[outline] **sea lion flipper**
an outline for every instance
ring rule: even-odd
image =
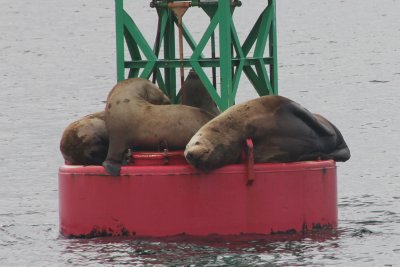
[[[115,176],[120,176],[121,164],[114,162],[108,161],[104,161],[102,164],[105,169],[110,175]]]
[[[305,161],[318,159],[321,160],[326,160],[331,159],[338,162],[343,162],[347,161],[350,157],[350,151],[347,146],[342,148],[339,148],[327,154],[322,152],[315,152],[307,154],[302,155],[296,160],[299,161]]]
[[[334,130],[328,127],[323,124],[310,112],[309,111],[298,104],[292,101],[291,106],[291,110],[293,114],[299,118],[318,134],[320,136],[332,136],[336,134]]]
[[[345,147],[337,149],[329,154],[330,157],[336,161],[343,162],[347,161],[350,157],[350,151],[348,147]]]

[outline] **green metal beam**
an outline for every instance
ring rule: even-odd
[[[132,36],[130,34],[128,30],[124,27],[124,34],[125,40],[127,44],[128,49],[132,60],[140,61],[142,60],[139,49],[136,42]],[[134,68],[130,68],[130,69],[128,77],[137,77],[139,73],[140,68],[138,67]]]
[[[231,26],[231,22],[232,18],[230,1],[224,0],[218,0],[218,11],[217,11],[219,18],[220,53],[220,58],[221,92],[221,98],[222,100],[219,106],[220,106],[221,110],[225,110],[229,107],[234,104],[234,100],[232,96],[232,65]]]
[[[151,4],[156,7],[159,20],[159,37],[154,44],[153,49],[149,45],[133,20],[124,9],[124,0],[115,0],[117,64],[117,77],[118,81],[125,79],[125,69],[129,69],[128,77],[142,77],[148,79],[153,72],[158,85],[175,103],[178,99],[176,85],[176,69],[182,65],[186,68],[193,68],[218,106],[223,110],[234,104],[242,73],[245,74],[259,95],[278,94],[277,48],[276,25],[276,0],[268,0],[268,4],[263,10],[243,43],[241,45],[232,16],[235,8],[241,5],[240,1],[224,0],[217,0],[211,3],[197,0],[187,0],[191,6],[198,6],[210,17],[210,23],[197,44],[187,27],[182,22],[182,35],[193,52],[190,56],[181,60],[176,57],[177,44],[175,38],[175,31],[178,21],[176,16],[169,7],[184,0],[160,0]],[[212,84],[203,68],[219,68],[220,74],[219,88],[216,88],[215,80]],[[206,46],[211,46],[212,58],[205,58],[203,53]],[[125,42],[130,56],[130,60],[125,59]],[[159,54],[163,44],[164,58],[160,58]],[[218,45],[219,55],[213,57]],[[254,53],[251,57],[249,54],[253,48]],[[218,43],[214,37],[217,33]]]
[[[198,60],[188,59],[184,59],[182,62],[185,67],[192,67],[194,62],[198,63],[200,67],[220,67],[220,58],[211,59],[213,58],[203,58]],[[243,61],[243,66],[253,66],[261,60],[265,64],[271,64],[274,60],[271,58],[266,57],[262,58],[232,58],[232,66],[238,67]],[[177,68],[181,65],[181,61],[178,59],[159,59],[155,64],[155,68],[164,68],[168,69],[171,68]],[[142,60],[135,60],[125,61],[124,64],[125,68],[144,68],[148,62],[147,60],[140,59]]]
[[[188,30],[185,25],[185,23],[182,23],[182,30],[184,39],[185,39],[189,46],[192,50],[193,52],[196,49],[197,45],[197,44],[192,36]],[[173,19],[176,25],[178,25],[178,21],[177,17],[173,14],[172,13]],[[203,57],[202,53],[200,56],[201,57]]]
[[[117,72],[117,81],[121,81],[126,78],[125,77],[124,60],[125,60],[124,49],[124,15],[123,0],[115,0],[115,8],[116,30],[116,40]]]
[[[237,55],[237,58],[232,59],[232,64],[237,67],[234,76],[233,86],[232,91],[233,99],[235,99],[237,92],[241,76],[243,69],[246,64],[251,65],[255,64],[254,63],[252,64],[248,61],[246,61],[246,60],[242,47],[240,46],[240,42],[233,21],[231,21],[231,28],[232,40],[233,46]],[[237,60],[239,60],[239,64],[237,64]],[[264,61],[265,59],[266,58],[261,59]]]
[[[175,46],[175,31],[173,17],[173,13],[170,9],[166,10],[168,19],[167,20],[165,35],[163,40],[164,44],[164,59],[176,59]],[[176,68],[164,68],[165,85],[167,90],[167,94],[174,104],[176,101]]]
[[[273,62],[269,64],[270,68],[270,79],[273,92],[274,96],[278,94],[278,66],[277,41],[276,10],[276,0],[269,0],[268,3],[272,10],[271,14],[272,20],[272,24],[270,29],[269,38],[269,54],[272,58]]]
[[[126,29],[132,37],[136,42],[137,46],[140,48],[143,53],[149,60],[145,67],[140,75],[141,79],[142,78],[148,79],[150,76],[153,68],[157,59],[153,51],[150,47],[146,41],[144,37],[134,22],[128,14],[124,11],[124,22]]]

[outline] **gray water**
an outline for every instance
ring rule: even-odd
[[[122,265],[175,266],[191,265],[200,266],[400,266],[400,169],[399,165],[400,95],[400,0],[350,0],[334,1],[309,0],[295,1],[277,0],[279,83],[280,94],[296,100],[312,111],[323,114],[338,126],[351,149],[352,157],[350,161],[338,164],[339,229],[332,232],[274,238],[256,237],[252,240],[194,239],[183,237],[172,239],[95,239],[85,240],[67,239],[59,235],[57,169],[63,162],[58,146],[62,131],[70,122],[84,115],[102,109],[106,95],[116,82],[114,18],[114,0],[25,1],[1,0],[0,15],[0,174],[0,266],[118,266]],[[236,18],[244,25],[237,29],[242,37],[260,10],[261,1],[245,1]],[[133,3],[139,11],[136,20],[143,21],[149,36],[154,36],[154,11],[148,8],[148,1]],[[253,98],[253,90],[245,84],[238,92],[238,102]]]

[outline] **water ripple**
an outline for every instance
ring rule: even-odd
[[[277,0],[279,81],[280,93],[300,102],[311,110],[326,115],[341,130],[352,152],[352,159],[344,164],[338,163],[339,230],[329,233],[313,233],[307,236],[255,237],[251,240],[224,240],[218,237],[202,240],[183,237],[179,240],[157,240],[103,239],[81,240],[67,239],[59,236],[57,178],[57,170],[62,161],[58,148],[60,135],[68,123],[82,116],[102,109],[107,93],[115,83],[115,26],[113,1],[84,0],[52,1],[47,0],[25,1],[3,0],[0,12],[0,73],[2,80],[0,94],[0,152],[1,185],[0,190],[0,266],[306,266],[397,266],[400,261],[400,173],[398,139],[400,128],[400,63],[398,59],[400,43],[398,17],[400,0],[362,1],[362,13],[359,1],[321,1],[315,0],[295,1]],[[240,40],[244,40],[257,17],[248,14],[256,14],[265,1],[247,0],[234,11]],[[125,1],[125,5],[134,12],[146,38],[154,39],[155,13],[145,1]],[[192,8],[186,13],[184,19],[197,42],[209,20],[190,16],[201,10]],[[238,90],[238,102],[256,94],[245,77]]]

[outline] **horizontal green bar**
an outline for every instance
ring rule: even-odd
[[[174,2],[186,2],[190,3],[190,6],[206,7],[207,6],[218,6],[218,1],[197,1],[179,0],[174,0]],[[166,1],[154,1],[150,3],[150,7],[154,8],[155,7],[162,7],[164,8],[168,7],[168,2]],[[241,1],[233,1],[232,3],[231,1],[231,6],[239,7],[242,5]]]
[[[179,68],[182,62],[184,67],[191,67],[191,59],[183,59],[182,61],[178,59],[166,60],[168,59],[161,59],[156,61],[155,67],[162,68]],[[269,65],[273,63],[273,59],[270,57],[266,57],[262,58],[250,58],[244,59],[244,66],[251,66],[256,64],[261,59],[266,65],[269,64]],[[197,60],[201,67],[220,67],[220,62],[219,58],[211,59],[204,58],[206,59],[199,59]],[[131,61],[125,61],[124,68],[144,68],[149,61],[149,60],[133,60]],[[232,59],[232,64],[235,66],[239,66],[241,59]],[[153,61],[150,60],[151,62],[155,62]]]

